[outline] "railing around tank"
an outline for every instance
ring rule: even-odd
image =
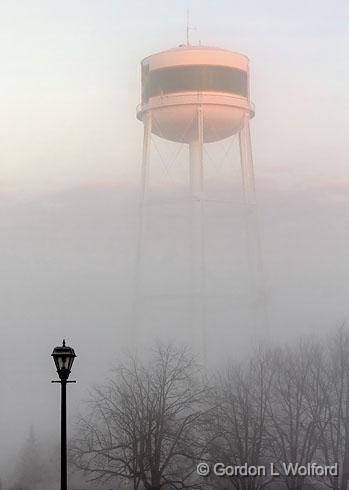
[[[229,95],[227,94],[205,93],[174,93],[172,94],[168,94],[157,96],[152,98],[146,103],[137,105],[136,110],[137,117],[141,119],[140,115],[145,111],[151,109],[155,109],[168,106],[198,104],[218,105],[231,106],[249,110],[253,118],[255,111],[255,107],[254,103],[243,97]]]

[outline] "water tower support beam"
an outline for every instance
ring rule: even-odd
[[[150,170],[150,153],[152,129],[152,111],[147,111],[144,115],[143,119],[144,129],[143,152],[142,157],[141,180],[140,199],[138,209],[138,225],[136,247],[136,251],[134,274],[134,295],[132,305],[132,310],[131,314],[132,320],[130,331],[130,342],[134,342],[134,340],[138,334],[137,330],[139,322],[139,304],[142,293],[141,289],[142,275],[142,256],[144,245],[144,240],[146,224],[146,216],[145,203],[147,196],[149,184]]]
[[[245,114],[243,126],[239,134],[239,141],[240,151],[241,165],[244,199],[246,205],[256,204],[255,191],[254,174],[252,154],[251,140],[249,122],[249,116]]]
[[[260,241],[259,226],[256,200],[252,150],[249,122],[249,117],[245,115],[243,127],[239,134],[239,140],[244,202],[244,209],[246,232],[246,243],[248,259],[252,308],[255,314],[255,323],[261,327],[260,333],[265,340],[268,333],[268,317],[265,299],[263,265]]]
[[[189,144],[190,166],[190,181],[191,197],[195,199],[201,200],[203,196],[203,128],[203,113],[202,106],[199,104],[197,112],[197,139],[193,141]]]
[[[152,113],[149,109],[145,114],[143,121],[144,127],[143,153],[142,158],[141,188],[141,205],[143,205],[146,198],[147,193],[149,185],[150,169],[150,152],[152,129]]]
[[[202,105],[197,105],[197,116],[195,122],[197,133],[196,139],[189,144],[190,168],[190,187],[192,203],[192,261],[193,269],[192,273],[193,277],[194,305],[194,320],[196,339],[202,339],[199,342],[199,351],[201,351],[203,364],[206,365],[206,348],[205,301],[205,257],[204,234],[204,181],[203,158],[203,145],[204,141],[203,134],[203,110]]]

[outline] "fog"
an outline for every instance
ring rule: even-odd
[[[78,354],[73,374],[78,383],[69,387],[69,409],[72,417],[93,384],[102,382],[108,375],[108,370],[137,340],[131,327],[133,320],[133,286],[137,214],[137,186],[114,185],[107,188],[77,188],[35,199],[21,200],[2,198],[1,255],[1,273],[3,280],[1,299],[3,351],[1,358],[2,377],[1,430],[1,461],[12,461],[33,423],[38,433],[59,439],[59,390],[49,382],[56,377],[50,353],[64,336]],[[293,340],[304,333],[316,335],[333,330],[348,319],[347,289],[348,275],[348,219],[347,196],[339,189],[310,189],[306,192],[282,192],[261,182],[259,186],[260,218],[265,277],[266,300],[270,324],[270,342]],[[235,286],[246,279],[241,272],[232,281],[232,293],[212,300],[208,294],[206,326],[209,337],[210,363],[216,363],[229,353],[230,358],[238,358],[251,349],[251,337],[246,330],[246,308],[249,304],[243,289]],[[138,326],[138,336],[142,339],[161,329],[162,335],[193,343],[190,320],[193,306],[190,299],[176,298],[169,308],[166,298],[159,295],[156,300],[155,315],[143,301],[143,316]],[[227,270],[228,260],[222,263],[209,263],[218,276]],[[234,212],[220,211],[224,225],[231,220],[234,224]],[[164,273],[161,267],[153,271],[153,281],[160,283]],[[164,231],[164,227],[158,226],[153,235],[159,237]],[[153,241],[154,248],[164,254],[163,249]],[[185,280],[169,272],[180,284]],[[221,249],[231,242],[228,235]],[[211,298],[216,290],[211,280]],[[213,249],[212,260],[218,259]],[[232,228],[234,234],[240,228]]]
[[[194,24],[199,24],[192,40],[248,53],[252,63],[252,98],[256,105],[256,117],[251,123],[263,268],[263,291],[268,320],[268,333],[257,331],[252,317],[256,308],[250,296],[239,170],[234,152],[216,169],[217,152],[206,166],[208,200],[205,204],[205,339],[195,316],[198,307],[191,293],[192,262],[190,210],[184,200],[187,167],[183,159],[172,171],[170,180],[155,166],[140,267],[137,271],[138,209],[142,134],[142,126],[135,118],[135,108],[140,99],[140,60],[150,53],[178,45],[184,38],[186,2],[177,2],[167,26],[163,23],[168,11],[157,1],[148,8],[138,1],[127,7],[111,2],[62,2],[60,7],[35,0],[30,7],[5,1],[0,8],[0,26],[2,31],[3,79],[0,149],[0,211],[1,337],[0,472],[8,476],[32,424],[39,437],[59,441],[59,388],[50,382],[56,375],[50,353],[65,338],[78,354],[71,376],[78,381],[68,389],[69,427],[92,386],[107,379],[109,368],[129,350],[144,350],[158,337],[190,343],[201,356],[203,339],[207,350],[203,358],[208,366],[217,366],[227,358],[243,358],[257,342],[272,343],[292,342],[302,335],[323,335],[348,321],[349,246],[349,186],[347,126],[348,102],[348,31],[343,22],[349,7],[341,1],[333,9],[326,1],[315,4],[298,2],[284,11],[273,1],[262,7],[251,1],[251,10],[241,2],[235,8],[220,1],[224,16],[212,6],[189,1]]]

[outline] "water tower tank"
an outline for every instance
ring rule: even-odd
[[[221,140],[239,132],[243,126],[244,116],[253,117],[254,113],[249,97],[249,60],[245,55],[227,50],[218,48],[185,45],[149,56],[142,61],[142,100],[137,109],[137,118],[142,121],[147,111],[151,111],[153,116],[152,132],[165,139],[177,142],[190,143],[197,138],[197,120],[196,116],[198,104],[203,108],[203,142],[212,142]]]

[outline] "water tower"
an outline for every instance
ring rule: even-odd
[[[205,327],[205,261],[203,241],[205,193],[204,184],[205,180],[204,145],[221,141],[238,134],[244,214],[245,218],[246,244],[251,290],[254,304],[258,304],[258,324],[265,324],[263,300],[262,264],[259,243],[258,225],[255,208],[255,187],[249,122],[254,116],[254,107],[250,100],[249,77],[249,59],[243,54],[223,49],[203,46],[194,46],[187,44],[146,57],[141,63],[142,92],[141,102],[137,108],[137,118],[144,124],[144,132],[141,185],[140,228],[138,243],[138,266],[142,262],[145,214],[145,205],[148,196],[151,161],[151,144],[153,134],[164,140],[187,146],[189,155],[189,167],[187,171],[189,192],[193,211],[193,240],[196,250],[193,256],[194,281],[196,285],[195,307],[197,326],[203,331],[203,350],[206,351]]]
[[[137,109],[137,117],[144,125],[143,159],[142,166],[142,195],[144,200],[148,185],[150,158],[150,145],[152,133],[168,140],[189,145],[190,159],[190,184],[192,196],[197,199],[202,199],[204,177],[203,162],[203,144],[218,141],[239,133],[240,152],[243,188],[246,203],[254,203],[254,181],[249,122],[254,113],[253,107],[250,101],[249,84],[249,60],[245,55],[223,49],[200,46],[183,45],[177,48],[165,51],[149,56],[142,61],[142,100]]]

